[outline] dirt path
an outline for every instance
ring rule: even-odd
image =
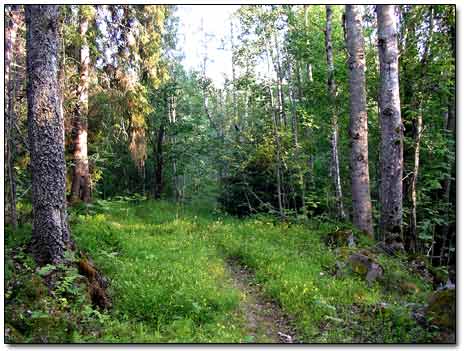
[[[245,341],[255,343],[298,343],[294,329],[291,325],[291,318],[285,314],[275,302],[264,296],[259,286],[252,283],[254,274],[237,260],[228,258],[227,263],[228,269],[234,281],[234,286],[242,292],[242,298],[240,307],[246,319],[246,324],[250,339]]]

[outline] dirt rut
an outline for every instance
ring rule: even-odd
[[[253,283],[254,273],[236,259],[227,259],[227,267],[233,279],[235,287],[242,292],[242,297],[240,307],[246,319],[246,325],[249,335],[247,342],[258,343],[298,343],[298,339],[292,324],[292,318],[284,313],[278,304],[265,296],[261,290],[260,286]]]

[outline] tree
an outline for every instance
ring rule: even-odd
[[[91,197],[90,186],[90,179],[87,146],[88,124],[87,120],[88,116],[89,76],[90,54],[89,46],[87,42],[87,33],[92,12],[92,8],[86,4],[79,7],[80,15],[80,39],[81,43],[80,52],[80,68],[79,66],[80,75],[78,91],[78,99],[76,111],[73,120],[73,129],[72,133],[73,137],[73,158],[74,162],[73,169],[73,174],[71,190],[71,203],[80,200],[85,202],[89,202]]]
[[[31,159],[33,224],[31,248],[38,262],[44,263],[61,261],[65,250],[70,241],[70,232],[68,227],[65,193],[64,125],[58,78],[59,64],[58,55],[60,6],[54,5],[26,5],[27,44],[27,63],[28,83],[27,90],[28,112],[28,127]]]
[[[339,133],[338,132],[338,120],[336,110],[336,100],[337,90],[335,80],[335,74],[333,58],[332,37],[332,10],[331,5],[326,5],[326,22],[325,37],[328,73],[328,86],[330,98],[330,107],[332,114],[331,150],[331,173],[334,185],[337,211],[337,216],[342,219],[346,218],[343,203],[343,198],[340,177],[340,170],[338,146]]]
[[[5,128],[5,159],[6,173],[8,180],[7,189],[7,193],[9,197],[9,206],[10,222],[15,230],[17,223],[16,198],[16,178],[14,166],[15,148],[15,135],[16,115],[15,108],[17,71],[18,55],[18,27],[21,20],[19,5],[11,5],[8,12],[7,23],[5,30],[5,83],[6,95],[5,105],[6,109]]]
[[[366,101],[365,76],[365,64],[364,41],[362,29],[362,22],[361,9],[359,5],[346,5],[346,39],[349,58],[348,62],[349,74],[350,100],[350,128],[349,133],[351,140],[351,171],[352,193],[353,221],[356,227],[372,236],[373,234],[371,197],[370,195],[369,180],[368,147],[368,119]]]
[[[397,30],[394,5],[377,5],[378,39],[380,70],[379,104],[380,114],[381,142],[380,160],[381,164],[381,188],[380,192],[381,202],[381,209],[380,228],[383,238],[387,244],[391,244],[402,241],[402,212],[403,191],[402,187],[403,167],[403,127],[400,109],[398,55]]]

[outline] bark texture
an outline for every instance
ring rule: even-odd
[[[73,156],[74,162],[72,183],[71,190],[71,202],[75,202],[81,200],[85,202],[89,202],[91,197],[90,186],[90,179],[87,146],[88,122],[87,123],[88,112],[89,69],[90,53],[86,37],[89,25],[89,20],[85,15],[81,13],[80,18],[80,36],[81,40],[80,57],[80,77],[78,91],[78,101],[76,111],[73,120]]]
[[[326,5],[326,21],[325,40],[327,60],[328,70],[328,86],[330,97],[330,101],[332,117],[331,152],[331,174],[334,182],[336,206],[337,210],[337,216],[342,219],[347,218],[344,210],[340,176],[339,156],[338,149],[338,120],[335,108],[336,100],[336,88],[333,56],[332,41],[332,9],[330,5]]]
[[[346,5],[346,33],[347,47],[349,56],[348,60],[349,76],[350,104],[350,131],[349,131],[351,142],[351,175],[353,218],[353,224],[358,228],[373,237],[372,211],[371,198],[369,184],[368,143],[368,119],[366,102],[365,63],[364,41],[362,29],[362,17],[359,5]]]
[[[389,243],[402,241],[402,212],[403,191],[402,187],[403,167],[403,132],[404,128],[401,119],[399,89],[399,77],[397,31],[394,5],[377,5],[378,39],[380,70],[379,105],[380,112],[381,146],[380,154],[381,158],[381,208],[380,229],[384,240]]]
[[[58,58],[60,7],[55,5],[26,5],[25,9],[27,30],[27,65],[28,79],[27,90],[28,112],[28,129],[31,160],[32,188],[33,222],[31,249],[38,261],[42,263],[55,263],[61,261],[65,250],[70,241],[70,234],[67,221],[65,190],[64,128],[62,108],[59,91],[58,73],[59,69]]]

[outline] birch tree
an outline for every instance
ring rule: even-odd
[[[388,244],[402,241],[402,211],[403,191],[402,187],[403,167],[403,127],[400,109],[397,29],[394,5],[376,5],[378,28],[378,43],[380,70],[379,102],[380,116],[381,140],[380,160],[381,184],[380,194],[381,200],[381,207],[380,228],[383,239]]]
[[[11,5],[8,12],[7,22],[5,28],[5,87],[6,91],[5,108],[5,155],[6,177],[9,181],[6,185],[6,193],[8,196],[10,222],[14,229],[17,227],[16,194],[16,177],[14,165],[15,151],[15,136],[16,114],[15,109],[17,72],[18,38],[18,30],[20,19],[20,10],[19,5]]]
[[[337,212],[337,216],[342,219],[346,219],[346,215],[344,210],[340,176],[340,171],[338,147],[338,120],[336,112],[336,89],[334,63],[333,59],[332,36],[332,10],[331,5],[326,5],[326,21],[325,38],[328,73],[328,87],[330,98],[330,107],[332,116],[331,124],[332,122],[331,140],[330,138],[331,146],[331,174],[333,179]]]
[[[362,23],[361,6],[357,5],[346,5],[346,38],[349,57],[348,61],[350,100],[350,128],[349,133],[351,141],[351,175],[353,218],[353,222],[357,228],[373,236],[372,213],[372,209],[369,182],[368,145],[368,119],[366,101],[365,64],[364,41],[362,29]]]
[[[72,134],[73,140],[73,174],[71,190],[71,202],[80,201],[89,202],[91,197],[90,190],[90,178],[89,169],[87,140],[88,130],[88,107],[89,85],[90,55],[90,51],[87,39],[87,33],[89,26],[91,7],[82,5],[80,8],[80,23],[79,25],[81,45],[80,50],[80,63],[79,70],[80,74],[78,92],[78,101],[75,115],[73,117],[73,130]]]

